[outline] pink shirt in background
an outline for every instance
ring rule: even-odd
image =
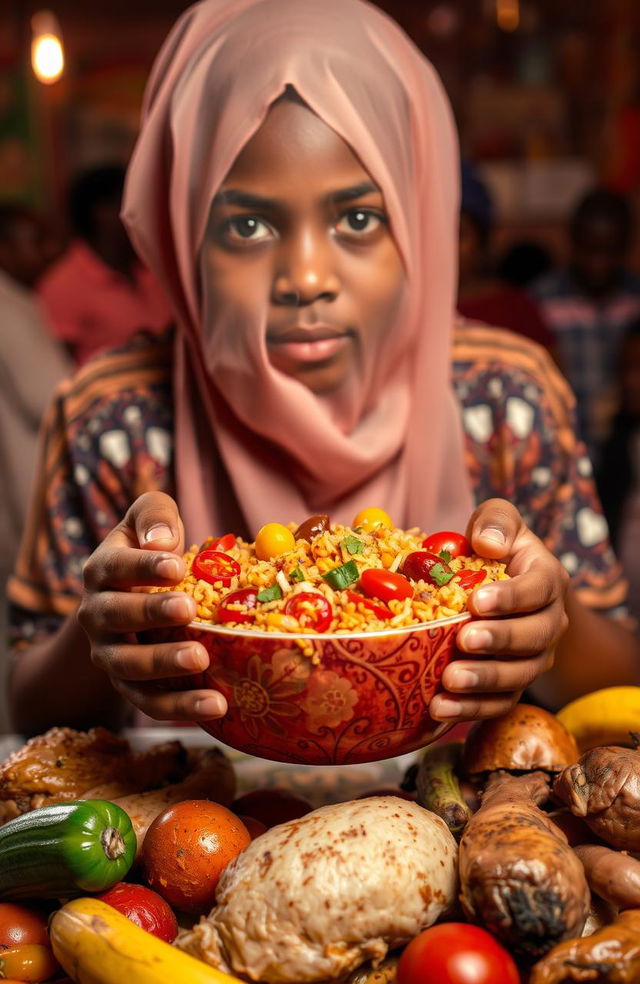
[[[97,351],[123,344],[139,329],[161,330],[172,321],[171,308],[155,277],[143,265],[136,266],[134,283],[104,263],[96,253],[82,241],[76,239],[63,255],[47,270],[38,287],[38,292],[52,335],[72,347],[76,363],[80,365]]]

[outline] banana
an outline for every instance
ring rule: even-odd
[[[53,914],[50,924],[50,933],[54,955],[75,984],[241,984],[238,980],[175,948],[135,925],[109,905],[95,898],[84,897],[70,901]]]
[[[640,732],[640,687],[630,686],[616,686],[595,691],[574,700],[559,711],[556,716],[565,727],[573,734],[581,753],[591,748],[602,745],[636,746],[632,734]]]

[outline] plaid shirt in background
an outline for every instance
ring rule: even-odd
[[[543,278],[533,286],[532,292],[538,303],[541,315],[556,338],[558,361],[577,398],[577,430],[589,447],[592,457],[596,457],[600,444],[607,435],[611,417],[616,405],[618,374],[618,356],[621,339],[630,323],[640,317],[640,279],[625,272],[618,289],[599,305],[581,292],[567,270]]]

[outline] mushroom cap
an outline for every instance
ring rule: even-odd
[[[540,769],[550,772],[558,772],[577,761],[579,752],[575,739],[553,714],[536,706],[517,703],[509,712],[496,718],[477,722],[470,730],[466,738],[463,756],[463,766],[466,773],[470,775],[502,769],[524,771]]]

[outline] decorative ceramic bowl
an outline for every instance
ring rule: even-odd
[[[194,621],[180,631],[180,638],[200,641],[208,651],[211,661],[202,685],[223,693],[230,707],[226,716],[201,726],[220,741],[245,753],[276,761],[314,765],[366,763],[401,755],[425,746],[444,733],[450,725],[433,720],[428,712],[431,699],[438,689],[444,668],[456,653],[455,638],[460,626],[472,616],[465,613],[407,628],[375,632],[293,635],[289,633],[247,631]]]

